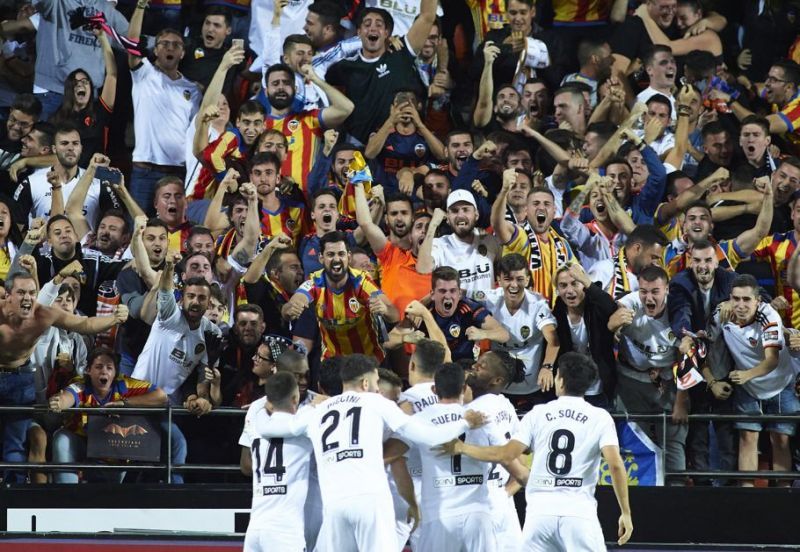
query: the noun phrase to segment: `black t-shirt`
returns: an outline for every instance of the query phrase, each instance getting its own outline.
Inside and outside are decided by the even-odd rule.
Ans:
[[[180,72],[188,79],[198,83],[205,89],[210,83],[228,47],[224,46],[218,49],[213,49],[204,47],[201,42],[196,47],[188,46],[184,57],[180,65]],[[232,88],[235,75],[239,72],[233,67],[227,74],[223,88],[223,93],[229,92]]]
[[[326,79],[331,85],[342,88],[345,95],[353,101],[356,108],[344,124],[345,130],[364,144],[368,141],[369,135],[382,125],[388,116],[396,91],[411,89],[423,100],[427,96],[415,65],[415,55],[406,46],[398,52],[386,52],[378,59],[366,61],[359,55],[356,59],[339,61],[327,71]]]
[[[0,170],[7,171],[8,167],[17,159],[21,150],[21,141],[11,141],[8,137],[6,121],[0,121]]]
[[[108,149],[109,128],[113,109],[108,107],[100,98],[94,101],[91,111],[87,108],[72,115],[71,120],[78,128],[82,145],[82,153],[78,165],[87,168],[92,157],[96,153],[106,153]]]
[[[643,59],[648,50],[653,46],[653,44],[641,19],[634,16],[626,17],[625,21],[618,26],[612,36],[610,44],[613,53],[619,54],[626,57],[632,61],[636,59]],[[674,40],[680,37],[680,32],[674,23],[667,29],[662,29],[669,39]]]

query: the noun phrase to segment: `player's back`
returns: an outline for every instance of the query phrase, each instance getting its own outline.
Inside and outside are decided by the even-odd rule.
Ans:
[[[510,401],[503,395],[491,393],[487,393],[470,402],[465,408],[483,413],[488,419],[487,425],[482,428],[488,438],[490,446],[504,446],[517,431],[519,427],[519,421],[514,408]],[[505,485],[509,479],[509,472],[499,464],[491,464],[488,479],[489,492],[492,500],[503,501],[507,500],[508,496],[505,490]]]
[[[389,490],[383,460],[383,442],[392,433],[404,425],[408,418],[395,404],[376,393],[346,391],[340,395],[331,398],[319,405],[308,427],[308,434],[314,448],[323,501],[367,494],[384,494],[389,500]]]
[[[540,514],[581,517],[592,519],[596,518],[596,501],[594,496],[601,456],[601,449],[606,446],[619,444],[613,420],[605,410],[592,406],[580,397],[563,396],[546,404],[538,405],[521,420],[519,432],[512,438],[530,446],[533,452],[533,459],[526,494],[529,511]]]
[[[310,441],[305,437],[283,438],[266,438],[255,435],[250,444],[253,492],[250,526],[255,529],[267,529],[284,533],[296,533],[302,537],[303,529],[304,509],[307,497],[312,449]],[[252,404],[248,412],[248,416],[269,416],[264,407],[267,398],[262,398]]]
[[[422,489],[421,512],[424,520],[431,520],[473,512],[489,512],[488,491],[487,483],[490,464],[476,461],[466,456],[458,455],[452,457],[439,455],[426,446],[419,449],[422,462]],[[414,416],[438,426],[461,422],[464,409],[462,405],[450,403],[444,404],[440,403],[429,407]],[[484,446],[490,444],[482,429],[468,431],[460,437],[467,443]]]

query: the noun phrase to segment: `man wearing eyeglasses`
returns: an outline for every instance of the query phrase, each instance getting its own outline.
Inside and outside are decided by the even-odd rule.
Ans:
[[[0,125],[0,170],[6,171],[12,163],[19,158],[22,147],[22,138],[31,131],[35,122],[39,120],[42,108],[41,103],[31,94],[24,93],[17,96],[11,106],[9,116],[4,125]]]
[[[202,94],[198,85],[184,77],[177,68],[186,51],[183,39],[178,31],[168,28],[160,31],[155,38],[154,63],[145,58],[129,54],[128,59],[133,82],[134,128],[136,139],[131,177],[131,193],[139,205],[151,213],[156,182],[164,176],[179,176],[182,180],[185,172],[186,154],[186,132],[199,109]],[[139,41],[145,10],[149,0],[139,0],[130,23],[128,38],[134,41]]]
[[[800,67],[795,61],[776,61],[770,68],[764,82],[755,85],[755,89],[761,98],[771,104],[773,112],[766,117],[769,124],[769,132],[773,135],[780,135],[786,140],[793,155],[800,154],[800,104]],[[730,103],[734,115],[741,121],[754,113],[726,93],[718,90],[712,90],[711,99],[720,99]]]

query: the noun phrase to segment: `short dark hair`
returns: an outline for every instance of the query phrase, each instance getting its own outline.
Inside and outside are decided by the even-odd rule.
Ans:
[[[53,147],[54,143],[55,130],[55,126],[51,123],[44,121],[38,121],[32,126],[31,132],[36,131],[40,132],[42,136],[40,142],[43,147]]]
[[[145,228],[161,228],[169,234],[169,227],[164,221],[157,217],[152,217],[148,219]],[[197,228],[196,226],[192,229]],[[191,237],[191,230],[190,235]]]
[[[691,250],[704,250],[709,248],[716,249],[714,243],[707,239],[701,238],[692,242],[690,246]]]
[[[650,104],[657,103],[666,106],[668,110],[668,115],[671,116],[672,112],[672,105],[669,99],[665,95],[661,94],[653,94],[645,103],[649,108]]]
[[[185,41],[181,32],[174,28],[167,27],[162,29],[156,34],[155,39],[155,44],[157,45],[160,38],[164,36],[169,34],[174,35],[180,38],[182,47],[185,47]]]
[[[210,295],[211,284],[203,277],[196,276],[188,279],[184,281],[184,289],[185,289],[191,286],[204,287],[208,289]],[[198,254],[207,258],[206,256],[198,253]]]
[[[40,100],[34,95],[30,93],[21,93],[15,97],[10,107],[10,111],[16,110],[26,114],[32,117],[37,121],[41,115],[41,113],[43,108]]]
[[[529,268],[529,264],[521,254],[515,253],[511,253],[503,256],[497,264],[497,275],[504,274],[508,275],[513,271],[524,270]]]
[[[617,130],[617,125],[609,121],[598,121],[587,125],[586,133],[592,132],[596,134],[604,140],[610,139]]]
[[[49,234],[51,228],[56,222],[63,221],[67,221],[74,230],[74,226],[72,222],[66,215],[62,214],[57,214],[50,217],[47,223],[46,228],[46,234]]]
[[[158,195],[159,191],[163,188],[169,185],[178,185],[181,189],[181,193],[185,193],[185,190],[183,181],[180,176],[174,175],[167,175],[160,178],[156,183],[153,194],[154,202]]]
[[[717,120],[708,123],[702,127],[701,131],[701,135],[704,141],[708,136],[719,134],[724,132],[730,136],[730,132],[722,122]]]
[[[247,304],[237,305],[234,315],[234,322],[240,314],[245,313],[254,313],[259,317],[261,321],[264,321],[264,314],[263,310],[259,305],[252,303],[245,303]]]
[[[792,84],[797,89],[800,85],[800,67],[796,62],[789,60],[780,60],[772,63],[772,67],[776,67],[781,68],[784,72],[784,80]]]
[[[438,342],[427,338],[422,338],[416,345],[415,351],[412,355],[416,366],[422,374],[429,377],[433,375],[438,367],[444,362],[446,352],[445,346]]]
[[[738,274],[734,279],[731,284],[731,289],[738,287],[749,287],[753,289],[756,295],[758,295],[759,289],[759,285],[757,279],[753,275],[744,273],[742,274]]]
[[[606,41],[598,38],[584,38],[579,43],[577,51],[577,57],[579,65],[582,66],[586,65],[590,60],[591,56],[597,54],[599,50],[608,43]]]
[[[379,368],[379,383],[382,381],[388,382],[391,386],[396,387],[402,387],[402,380],[396,373],[391,370],[383,368]]]
[[[272,73],[280,72],[284,72],[289,75],[292,87],[295,87],[295,83],[294,79],[295,75],[293,69],[284,63],[277,63],[268,67],[265,73],[264,78],[264,82],[268,82],[269,78]]]
[[[230,10],[222,6],[214,5],[206,7],[204,15],[204,19],[210,16],[224,16],[226,26],[230,27],[232,23],[232,16]]]
[[[320,238],[320,243],[319,248],[320,254],[324,253],[327,245],[340,242],[343,242],[347,251],[350,251],[350,246],[347,240],[347,237],[345,233],[341,231],[336,230],[327,233]]]
[[[78,127],[74,122],[70,121],[63,121],[55,126],[54,137],[60,134],[67,134],[73,132],[80,134],[80,131]]]
[[[306,355],[288,347],[275,359],[276,369],[280,372],[294,372],[304,368],[308,369],[308,363]]]
[[[310,38],[304,34],[292,34],[287,36],[284,40],[283,45],[283,51],[286,52],[289,48],[299,44],[307,45],[313,49],[313,45]]]
[[[758,125],[763,130],[765,135],[768,136],[770,135],[770,125],[768,120],[764,117],[754,114],[752,114],[745,117],[740,123],[741,127],[749,124]]]
[[[667,53],[671,55],[674,54],[672,50],[669,46],[657,44],[655,44],[645,52],[645,54],[642,59],[642,64],[645,68],[653,63],[655,58],[656,54],[661,53]]]
[[[454,129],[447,133],[444,142],[445,147],[449,146],[452,137],[458,135],[462,135],[466,134],[466,135],[470,136],[470,140],[474,141],[474,138],[470,130],[462,128],[460,129]]]
[[[436,395],[441,399],[456,399],[460,397],[463,392],[465,381],[465,373],[463,368],[459,364],[452,362],[448,362],[441,365],[436,371],[434,375],[434,382]]]
[[[408,195],[398,192],[389,194],[385,199],[385,204],[387,208],[390,203],[400,202],[407,203],[411,212],[413,213],[413,204],[411,199]]]
[[[709,205],[705,201],[701,199],[697,199],[689,203],[683,211],[684,214],[688,212],[691,208],[701,208],[707,211],[710,216],[711,214],[711,209]]]
[[[433,270],[431,274],[431,286],[433,290],[438,280],[449,281],[456,281],[460,288],[460,279],[458,271],[454,268],[449,266],[440,266]]]
[[[676,170],[667,175],[666,186],[666,194],[668,195],[677,196],[676,181],[680,179],[687,178],[691,179],[688,175],[681,170]]]
[[[187,235],[186,242],[188,243],[190,240],[199,235],[205,235],[211,237],[213,242],[213,234],[210,229],[200,225],[197,225],[192,227],[189,231]]]
[[[640,271],[637,277],[640,282],[653,282],[660,279],[669,284],[669,275],[663,267],[655,265],[648,265]]]
[[[491,371],[494,377],[501,377],[506,386],[512,383],[521,383],[524,379],[524,367],[518,367],[517,364],[522,362],[511,356],[507,351],[501,350],[489,350],[481,356],[487,361],[486,364]]]
[[[98,219],[98,223],[102,221],[105,217],[113,217],[121,219],[123,221],[122,230],[123,235],[130,233],[130,230],[127,218],[124,212],[120,209],[115,208],[111,208],[101,213]]]
[[[553,191],[549,187],[543,186],[533,186],[529,191],[527,195],[529,197],[534,194],[539,193],[543,193],[551,196],[555,201],[555,197]]]
[[[632,245],[637,243],[645,247],[650,247],[657,244],[666,247],[669,242],[665,235],[659,228],[654,225],[638,225],[630,234],[626,243],[626,245]]]
[[[298,387],[295,377],[290,372],[276,372],[267,379],[264,387],[267,398],[269,402],[279,407],[286,408],[291,407],[291,400]]]
[[[297,250],[290,248],[285,249],[276,249],[271,255],[266,264],[265,271],[267,275],[273,271],[279,268],[279,266],[283,264],[281,260],[283,255],[290,254],[297,255]]]
[[[379,15],[382,19],[390,35],[391,35],[394,28],[394,20],[391,14],[386,10],[381,8],[367,7],[362,10],[357,17],[355,24],[356,28],[360,27],[367,15],[374,14]]]
[[[341,28],[341,20],[345,15],[343,9],[335,2],[328,0],[317,0],[308,7],[308,11],[317,14],[323,27],[329,25],[333,26],[337,29]]]
[[[598,369],[596,364],[589,356],[575,352],[569,352],[562,355],[559,359],[558,374],[563,381],[566,394],[570,396],[577,396],[582,397],[591,386],[598,379]]]
[[[375,358],[360,354],[351,354],[344,357],[340,372],[342,382],[348,383],[353,382],[367,374],[377,370],[378,366]]]
[[[253,168],[258,165],[271,165],[279,172],[282,164],[279,157],[274,152],[259,152],[253,156],[249,164],[248,171],[252,171]]]
[[[261,116],[266,117],[266,111],[263,105],[256,101],[252,100],[248,100],[240,106],[238,111],[237,118],[245,114],[256,114]]]
[[[341,376],[341,368],[345,357],[341,356],[337,356],[321,360],[318,381],[318,387],[321,392],[329,396],[333,396],[340,395],[343,391],[343,384]]]
[[[336,192],[333,187],[324,187],[315,191],[310,197],[309,204],[312,210],[316,207],[316,203],[319,198],[326,195],[334,198],[338,202],[338,197]]]

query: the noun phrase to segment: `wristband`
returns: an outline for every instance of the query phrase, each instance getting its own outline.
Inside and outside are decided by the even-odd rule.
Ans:
[[[546,363],[541,365],[541,369],[548,369],[552,371],[553,369],[553,365],[550,363]]]

